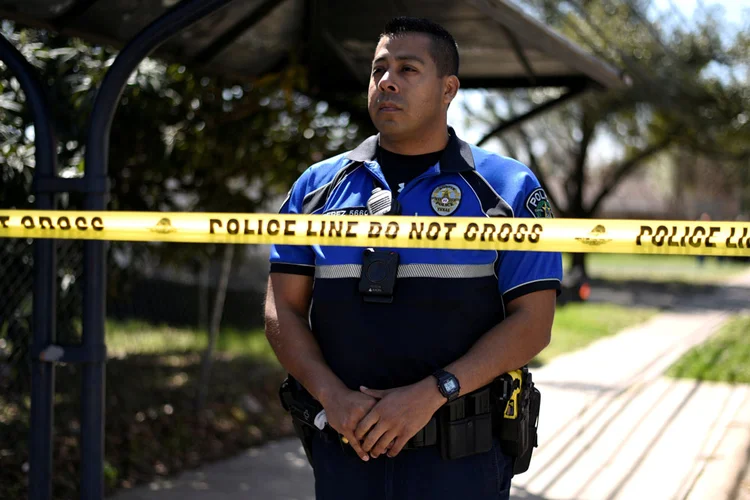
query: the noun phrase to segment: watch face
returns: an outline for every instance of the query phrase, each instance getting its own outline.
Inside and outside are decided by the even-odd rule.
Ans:
[[[450,378],[443,383],[443,387],[444,391],[448,394],[451,394],[458,390],[458,386],[455,379],[454,378]]]

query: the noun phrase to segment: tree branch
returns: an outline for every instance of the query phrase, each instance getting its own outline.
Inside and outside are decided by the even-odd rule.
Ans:
[[[523,125],[519,125],[516,130],[516,131],[522,142],[529,158],[529,167],[535,175],[541,186],[549,195],[548,185],[544,173],[543,173],[537,157],[532,150],[532,145],[529,136],[526,132]],[[508,107],[511,114],[514,118],[518,116],[512,99],[508,99]],[[503,143],[510,147],[509,150],[516,150],[510,143],[510,141],[505,139],[506,136],[501,135],[500,138]],[[548,195],[548,199],[552,205],[553,210],[557,211],[559,207]],[[516,154],[511,154],[512,157],[517,158]]]
[[[548,184],[546,179],[546,175],[543,171],[537,157],[533,152],[530,138],[523,127],[519,127],[517,132],[524,144],[529,157],[529,167],[536,176],[541,186],[548,195],[548,201],[553,205],[553,210],[559,213],[559,207],[555,201],[549,196]]]
[[[662,140],[646,148],[627,160],[619,166],[612,176],[607,184],[597,196],[590,208],[586,211],[588,215],[595,213],[603,201],[619,183],[622,179],[628,175],[645,160],[667,148],[672,142],[671,134],[667,134]]]
[[[194,402],[196,411],[201,412],[205,407],[208,395],[214,354],[215,350],[224,309],[226,294],[231,271],[232,263],[235,251],[235,245],[229,244],[224,247],[221,271],[215,297],[211,319],[209,326],[207,347],[202,354],[201,367],[198,385],[196,395]]]
[[[596,122],[590,124],[584,111],[581,116],[581,129],[582,135],[581,140],[578,145],[578,150],[576,153],[574,167],[571,180],[572,196],[569,200],[568,209],[573,217],[582,217],[585,211],[584,206],[584,188],[586,181],[585,171],[588,149],[595,132]]]
[[[502,145],[505,149],[509,157],[516,159],[518,159],[517,151],[514,145],[512,144],[507,135],[503,135],[498,137]]]

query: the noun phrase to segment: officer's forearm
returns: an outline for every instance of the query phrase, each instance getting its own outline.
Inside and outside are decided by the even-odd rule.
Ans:
[[[282,304],[275,304],[273,298],[269,293],[265,309],[266,335],[270,344],[283,367],[296,379],[317,399],[325,406],[328,398],[334,397],[335,393],[347,389],[343,383],[326,364],[318,344],[308,326],[307,318],[302,316],[293,309]]]
[[[466,394],[487,385],[496,377],[505,372],[524,366],[548,345],[554,314],[556,295],[554,290],[538,291],[519,298],[509,305],[507,317],[478,340],[466,354],[444,369],[455,375],[461,386],[461,394]]]

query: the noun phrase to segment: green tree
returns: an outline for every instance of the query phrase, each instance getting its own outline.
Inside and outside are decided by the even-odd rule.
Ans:
[[[240,80],[202,73],[182,65],[147,58],[131,75],[114,119],[110,144],[109,171],[111,182],[109,210],[253,212],[274,210],[297,176],[312,163],[355,146],[365,129],[348,114],[306,94],[306,72],[302,66],[290,64],[282,71],[252,79]],[[28,29],[4,21],[0,29],[36,68],[49,94],[57,133],[60,175],[67,177],[83,176],[87,126],[97,89],[118,52],[108,47],[95,45],[44,30]],[[3,66],[0,72],[0,205],[4,208],[24,208],[33,206],[31,187],[35,164],[33,122],[16,78]],[[176,245],[117,242],[110,245],[109,295],[127,294],[128,282],[148,261],[154,266],[207,266],[225,251],[218,245]],[[220,322],[223,300],[216,300],[210,327],[213,346]],[[78,194],[60,196],[60,208],[80,208],[82,199]],[[22,265],[22,251],[10,257]],[[218,281],[226,286],[226,275]]]
[[[746,118],[742,118],[748,103],[747,83],[721,76],[737,69],[747,54],[743,48],[741,35],[731,43],[721,40],[719,12],[709,13],[695,25],[669,23],[654,13],[649,0],[614,2],[603,0],[569,0],[564,2],[537,0],[532,2],[543,20],[596,55],[625,70],[632,82],[628,88],[603,92],[592,92],[498,138],[506,152],[527,162],[543,184],[553,191],[556,212],[563,217],[588,218],[595,216],[603,203],[623,180],[658,155],[683,150],[721,158],[724,170],[730,170],[748,158]],[[490,129],[500,120],[507,120],[555,94],[554,89],[486,94],[481,106],[468,108],[471,118],[485,122]],[[592,154],[592,146],[602,139],[611,145],[610,160],[601,163]],[[572,264],[585,275],[585,254],[575,255]]]

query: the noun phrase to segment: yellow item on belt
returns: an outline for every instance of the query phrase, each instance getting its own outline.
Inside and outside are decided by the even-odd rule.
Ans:
[[[519,414],[518,405],[518,399],[521,391],[521,387],[523,382],[522,377],[522,369],[517,369],[506,373],[511,377],[511,392],[502,416],[506,419],[517,419]]]
[[[301,215],[212,213],[0,210],[0,238],[34,238],[211,243],[313,245],[366,247],[510,250],[553,252],[750,256],[750,222],[734,222],[611,220],[451,217]]]

